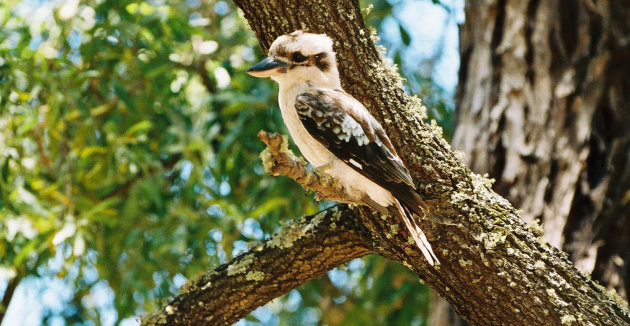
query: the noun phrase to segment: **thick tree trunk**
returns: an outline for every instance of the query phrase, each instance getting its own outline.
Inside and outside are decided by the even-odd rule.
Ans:
[[[508,202],[491,191],[489,181],[471,172],[451,150],[435,126],[428,126],[422,121],[425,117],[418,101],[406,95],[395,71],[383,64],[363,21],[357,1],[297,1],[238,0],[237,5],[241,8],[265,51],[277,36],[300,29],[326,33],[334,39],[344,88],[366,105],[383,125],[397,147],[431,212],[430,216],[420,221],[442,265],[430,267],[401,224],[397,225],[391,217],[381,216],[367,209],[343,206],[336,214],[323,213],[322,217],[339,218],[329,223],[295,223],[301,230],[282,231],[273,238],[195,281],[159,313],[143,320],[144,324],[203,324],[212,319],[212,325],[231,323],[271,298],[286,292],[336,263],[374,251],[411,269],[452,304],[460,315],[474,324],[584,324],[605,325],[630,323],[630,316],[607,292],[578,271],[561,253],[543,241],[521,222],[520,214]],[[331,260],[330,264],[310,264],[316,271],[304,276],[298,275],[306,272],[301,264],[291,265],[280,258],[298,256],[307,249],[317,261]],[[328,239],[339,246],[344,242],[334,239],[347,237],[353,241],[341,259],[321,241]],[[273,245],[278,239],[284,239],[282,246]],[[218,306],[214,298],[223,298]],[[260,287],[270,291],[256,291]]]
[[[457,126],[453,142],[454,147],[463,150],[471,170],[497,178],[493,189],[522,209],[525,220],[542,222],[545,239],[551,244],[566,251],[579,269],[626,298],[630,289],[628,264],[630,253],[630,1],[496,0],[492,1],[467,1],[466,8],[467,19],[461,30],[461,66],[457,102]]]

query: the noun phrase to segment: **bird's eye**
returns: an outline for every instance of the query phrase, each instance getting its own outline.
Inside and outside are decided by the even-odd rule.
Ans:
[[[292,56],[292,61],[297,62],[297,63],[305,61],[307,58],[300,52],[294,52]]]

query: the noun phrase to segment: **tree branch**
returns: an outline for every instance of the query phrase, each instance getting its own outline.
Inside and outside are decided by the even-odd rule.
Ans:
[[[7,287],[3,295],[2,300],[0,306],[0,323],[1,325],[5,316],[16,289],[22,279],[23,276],[17,275],[8,281]]]
[[[144,321],[145,325],[158,323],[179,324],[219,324],[235,320],[274,297],[283,293],[316,276],[347,260],[375,251],[410,268],[451,304],[460,316],[475,324],[506,324],[521,325],[566,324],[620,325],[630,323],[630,317],[622,304],[588,277],[579,273],[562,252],[551,247],[522,222],[519,211],[490,189],[491,181],[471,172],[451,150],[437,126],[425,124],[423,110],[418,100],[406,95],[395,69],[383,64],[363,20],[357,0],[335,0],[301,1],[298,5],[292,0],[237,0],[236,4],[241,8],[265,50],[277,36],[301,29],[325,33],[334,38],[343,88],[364,104],[383,125],[411,173],[432,215],[419,222],[443,265],[432,269],[395,221],[361,207],[342,209],[339,217],[325,229],[320,221],[314,228],[300,221],[292,228],[280,232],[274,239],[293,238],[296,233],[304,236],[296,240],[305,244],[280,248],[273,245],[271,240],[195,281],[157,315]],[[340,250],[348,254],[338,259],[335,252]],[[344,223],[346,231],[339,233],[338,227]],[[354,241],[341,240],[345,235]]]
[[[291,222],[270,239],[195,280],[188,282],[177,296],[157,314],[143,317],[142,325],[229,325],[244,317],[256,308],[322,274],[340,265],[373,252],[365,238],[367,232],[358,222],[356,215],[344,205],[338,205],[311,216]]]
[[[297,157],[292,151],[288,149],[288,137],[275,133],[270,134],[265,131],[260,131],[257,136],[268,146],[260,155],[266,172],[274,176],[287,176],[293,179],[301,185],[304,189],[314,191],[316,195],[317,200],[325,199],[333,201],[346,202],[351,202],[350,198],[348,198],[347,193],[341,185],[328,175],[315,169],[309,169],[306,162],[302,159]]]

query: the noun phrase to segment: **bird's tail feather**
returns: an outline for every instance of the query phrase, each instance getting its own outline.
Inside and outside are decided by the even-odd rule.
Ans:
[[[430,244],[427,239],[425,234],[420,228],[414,219],[410,210],[402,203],[398,199],[395,202],[400,215],[413,238],[419,248],[429,263],[431,265],[440,264],[439,260],[433,252]]]

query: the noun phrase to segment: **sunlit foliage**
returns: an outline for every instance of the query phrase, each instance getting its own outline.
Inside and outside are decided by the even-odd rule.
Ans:
[[[259,129],[280,130],[282,125],[274,107],[274,90],[272,84],[249,77],[241,72],[256,59],[256,41],[229,1],[205,1],[137,2],[69,1],[57,8],[47,3],[39,9],[28,3],[3,4],[1,13],[0,122],[1,219],[0,246],[3,268],[20,277],[55,273],[77,290],[72,301],[89,310],[81,301],[95,284],[105,281],[115,292],[115,306],[120,318],[156,308],[161,299],[175,292],[183,279],[212,268],[244,248],[246,241],[262,239],[284,218],[316,211],[308,198],[290,180],[266,177],[257,158],[262,147],[255,135]],[[49,260],[56,256],[64,257],[61,265],[50,269]],[[85,278],[84,269],[96,269],[98,277]],[[88,319],[93,315],[86,310],[73,316]],[[35,16],[24,13],[35,10]]]

